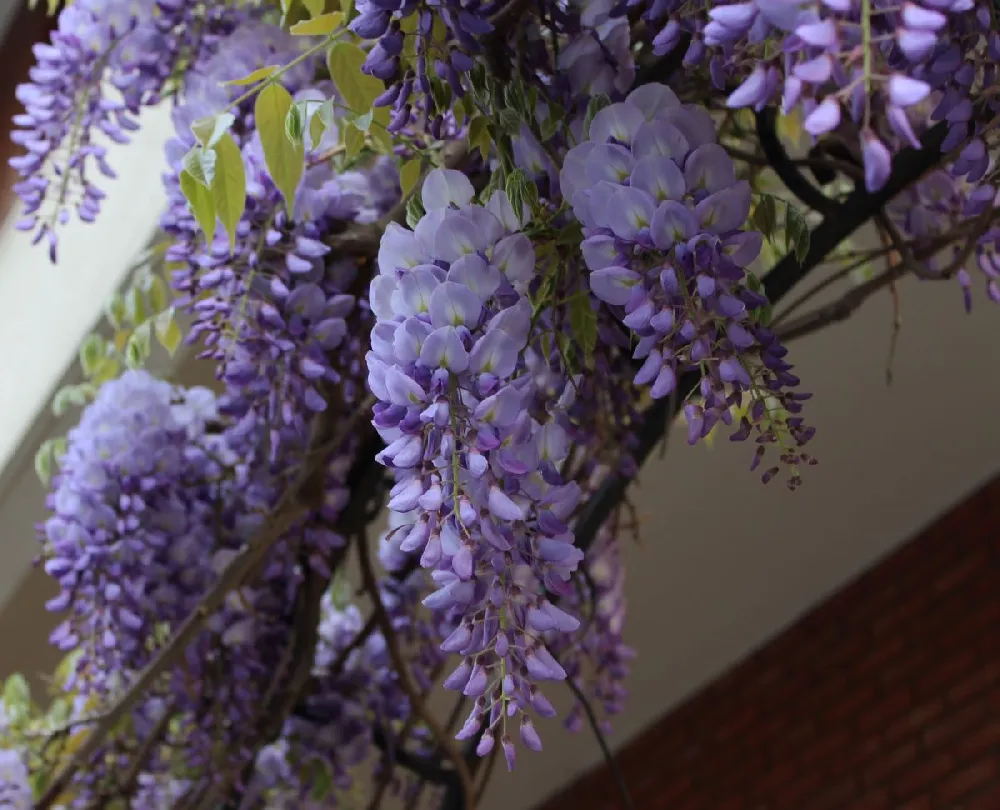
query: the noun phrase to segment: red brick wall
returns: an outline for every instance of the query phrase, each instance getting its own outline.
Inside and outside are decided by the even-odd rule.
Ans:
[[[620,762],[638,810],[1000,810],[1000,479],[976,495],[644,733],[621,754]],[[544,810],[612,810],[620,805],[605,769],[598,769],[546,805]]]

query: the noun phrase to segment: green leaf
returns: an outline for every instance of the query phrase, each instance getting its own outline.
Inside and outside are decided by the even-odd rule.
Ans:
[[[317,12],[314,7],[321,11],[324,7],[324,0],[304,0],[305,4],[311,15],[313,15],[312,19],[297,23],[290,28],[290,34],[297,36],[322,36],[329,35],[340,27],[344,19],[344,14],[338,11],[316,16]]]
[[[230,128],[236,119],[232,113],[223,113],[217,116],[211,116],[200,119],[191,125],[191,130],[201,145],[207,149],[211,149]]]
[[[126,363],[130,369],[137,369],[143,367],[151,352],[151,333],[150,322],[146,321],[137,327],[129,339],[125,351]]]
[[[511,135],[517,135],[520,131],[522,120],[521,116],[514,110],[510,109],[500,109],[496,115],[496,121],[501,131],[506,134]]]
[[[406,223],[411,229],[415,228],[417,224],[423,217],[426,213],[419,194],[414,194],[407,199],[406,208]]]
[[[809,251],[811,236],[808,224],[800,210],[791,204],[786,204],[785,231],[785,247],[786,251],[794,250],[796,258],[801,266]]]
[[[133,325],[138,324],[145,320],[147,316],[147,310],[145,297],[138,285],[133,285],[127,290],[125,301],[125,320]]]
[[[290,142],[296,145],[300,145],[304,144],[305,125],[305,119],[301,107],[296,104],[288,109],[285,119],[285,132],[286,136]]]
[[[48,487],[52,476],[54,459],[53,444],[51,439],[42,443],[36,452],[34,459],[34,467],[36,474],[43,486]]]
[[[593,95],[588,102],[584,122],[584,133],[589,136],[590,126],[596,114],[606,107],[610,105],[610,98],[604,94]]]
[[[767,240],[773,240],[777,226],[777,214],[775,198],[769,195],[764,195],[756,205],[754,209],[752,220],[754,226]]]
[[[470,150],[478,148],[484,160],[488,158],[489,152],[492,146],[492,142],[489,131],[489,120],[482,116],[478,116],[473,118],[469,125],[468,136]]]
[[[182,161],[182,168],[201,184],[207,187],[211,186],[214,175],[216,159],[214,151],[200,146],[195,146],[185,155]]]
[[[163,311],[167,306],[169,302],[169,291],[163,278],[159,274],[150,273],[143,281],[141,287],[149,304],[151,310],[153,314]]]
[[[277,65],[272,65],[257,69],[242,78],[223,82],[224,85],[239,86],[249,85],[267,79],[281,68]]]
[[[246,199],[246,178],[243,158],[240,150],[230,135],[225,134],[214,147],[217,158],[216,172],[212,188],[212,196],[216,213],[228,235],[231,251],[235,249],[235,241],[236,229],[244,211]]]
[[[8,677],[4,685],[2,696],[5,712],[14,725],[26,720],[30,713],[31,702],[30,687],[24,676],[19,673],[14,673]]]
[[[182,171],[180,175],[180,187],[198,223],[206,237],[206,239],[210,244],[214,237],[216,226],[216,218],[214,198],[210,189],[195,179],[186,171]],[[132,322],[137,323],[138,319]]]
[[[380,107],[373,110],[373,120],[369,135],[375,147],[383,154],[392,154],[395,147],[391,133],[388,132],[387,128],[390,122],[390,113],[389,108],[384,107]]]
[[[344,136],[345,154],[348,159],[353,159],[359,155],[365,143],[365,134],[350,122],[344,126]]]
[[[81,368],[85,376],[89,378],[99,366],[104,359],[106,348],[105,340],[99,335],[95,334],[91,334],[85,338],[80,347],[79,356]]]
[[[346,19],[350,19],[353,14],[355,6],[354,0],[341,0],[340,5]]]
[[[295,193],[304,170],[304,147],[302,143],[292,143],[286,135],[285,121],[289,111],[295,106],[291,96],[281,85],[270,84],[258,95],[255,105],[255,121],[260,136],[265,159],[269,174],[285,200],[290,219],[294,219],[294,203]]]
[[[570,324],[573,336],[580,348],[588,365],[596,347],[598,334],[597,313],[592,309],[590,295],[582,291],[572,299],[570,311]]]
[[[526,205],[532,212],[538,204],[537,190],[524,171],[520,169],[516,169],[507,175],[505,183],[505,190],[515,215],[521,218]]]
[[[157,339],[167,352],[173,357],[183,338],[182,332],[176,321],[174,309],[171,308],[160,313],[155,320],[154,326]]]
[[[333,44],[328,53],[328,66],[331,77],[349,109],[356,114],[363,114],[372,108],[375,100],[385,89],[384,84],[379,80],[360,71],[366,59],[365,52],[357,45],[349,42],[341,41]]]
[[[421,171],[421,160],[417,157],[404,163],[400,170],[400,183],[403,196],[406,197],[414,188],[420,177]]]
[[[105,307],[105,316],[111,326],[117,330],[124,322],[127,315],[125,301],[121,294],[115,292],[108,301]]]
[[[58,417],[66,413],[70,407],[82,407],[87,404],[88,394],[94,389],[85,383],[80,385],[75,385],[65,386],[56,393],[53,399],[52,408],[53,414]]]

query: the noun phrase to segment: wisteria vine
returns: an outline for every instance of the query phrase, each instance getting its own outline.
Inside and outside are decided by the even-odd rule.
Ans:
[[[66,654],[43,706],[20,675],[7,680],[0,705],[0,804],[14,808],[328,808],[396,796],[410,808],[473,809],[496,759],[514,771],[519,748],[540,753],[557,711],[549,695],[565,681],[574,701],[562,724],[602,736],[628,696],[625,547],[640,529],[626,487],[677,417],[694,445],[725,431],[733,442],[754,441],[748,462],[765,484],[786,470],[789,489],[804,485],[814,431],[787,344],[839,319],[903,277],[956,280],[969,309],[977,271],[991,300],[1000,301],[1000,228],[995,217],[997,12],[985,1],[763,0],[717,4],[646,0],[477,1],[76,0],[65,8],[17,97],[26,109],[14,119],[22,229],[57,259],[60,228],[95,221],[114,180],[115,153],[139,127],[143,108],[170,103],[175,132],[165,147],[160,238],[123,292],[108,304],[108,326],[81,346],[81,382],[59,392],[54,408],[83,407],[76,427],[41,446],[35,465],[51,491],[38,561],[60,590],[48,607],[62,616],[51,642]],[[146,369],[155,341],[172,354],[187,345],[217,372],[215,388],[181,388]],[[821,262],[832,274],[775,315],[774,307]],[[455,695],[447,721],[429,712],[427,698],[440,688]],[[855,247],[850,235],[871,218],[883,247]],[[385,503],[389,524],[374,548],[366,533]],[[839,283],[842,296],[812,310],[813,296]],[[360,589],[348,575],[352,556],[360,561]]]

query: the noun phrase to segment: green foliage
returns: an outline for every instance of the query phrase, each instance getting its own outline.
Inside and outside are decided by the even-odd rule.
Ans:
[[[809,227],[801,211],[790,203],[786,203],[785,230],[785,248],[787,252],[794,251],[797,260],[801,265],[809,251],[811,237]]]
[[[755,206],[752,217],[752,224],[762,235],[766,239],[773,241],[777,227],[777,211],[776,198],[770,195],[761,195],[760,199]]]
[[[184,157],[182,163],[183,171],[204,187],[210,187],[214,177],[216,158],[214,150],[196,144]]]
[[[128,369],[137,369],[143,367],[151,352],[151,322],[147,320],[137,326],[128,339],[125,349],[125,361]]]
[[[222,84],[236,86],[245,86],[266,80],[279,70],[281,66],[272,65],[256,69],[249,74],[241,78],[228,81]]]
[[[16,726],[23,724],[29,718],[31,711],[31,699],[30,688],[26,679],[19,673],[14,673],[8,677],[4,685],[2,697],[5,713],[10,723]]]
[[[492,141],[489,131],[489,123],[488,119],[482,116],[475,116],[470,122],[468,130],[468,141],[470,150],[479,149],[480,153],[484,160],[488,158],[492,145]]]
[[[329,35],[340,27],[344,20],[344,14],[339,11],[316,16],[317,10],[321,12],[324,7],[322,0],[315,2],[304,0],[306,7],[314,16],[309,20],[300,22],[290,27],[290,33],[297,36],[322,36]]]
[[[400,183],[403,196],[409,195],[416,185],[421,175],[421,160],[417,157],[404,163],[400,170]]]
[[[304,169],[304,146],[301,142],[295,143],[286,135],[286,119],[294,104],[291,96],[285,88],[277,84],[270,84],[258,94],[255,104],[255,118],[269,174],[285,200],[290,218],[294,218],[294,197]]]
[[[180,175],[179,181],[181,190],[184,195],[199,226],[209,241],[214,237],[216,222],[215,202],[211,189],[206,185],[198,180],[187,171],[183,170]]]
[[[74,385],[65,386],[59,390],[53,398],[52,409],[54,415],[58,417],[66,413],[70,407],[84,407],[96,392],[96,387],[88,382]]]
[[[209,149],[215,146],[231,127],[235,120],[235,116],[230,113],[223,113],[217,116],[211,116],[200,119],[191,125],[191,130],[202,147]]]
[[[384,90],[384,84],[378,79],[360,72],[366,58],[365,52],[356,44],[344,41],[338,41],[332,45],[328,53],[327,62],[331,78],[343,98],[349,110],[357,115],[363,114],[372,109],[374,101]]]
[[[522,169],[516,169],[507,174],[505,182],[505,191],[511,203],[513,210],[518,217],[522,216],[525,204],[533,212],[538,212],[538,192],[534,184]]]
[[[425,214],[425,210],[419,195],[415,194],[409,197],[406,204],[406,223],[411,229],[415,228],[417,224]]]
[[[172,307],[159,313],[154,320],[154,328],[157,339],[171,357],[175,354],[183,339],[183,333],[175,318],[175,312]]]
[[[587,292],[581,292],[574,296],[570,303],[570,324],[572,335],[588,367],[591,362],[598,338],[597,313],[592,307],[590,297]]]
[[[212,195],[216,213],[229,237],[230,249],[235,249],[235,241],[236,229],[245,208],[246,196],[246,177],[242,154],[232,137],[226,132],[213,147],[217,156],[217,166],[212,188]]]

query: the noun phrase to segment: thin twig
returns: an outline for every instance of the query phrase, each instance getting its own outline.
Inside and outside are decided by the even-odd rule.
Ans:
[[[630,796],[625,779],[616,760],[607,743],[593,708],[574,678],[567,678],[566,682],[583,709],[589,724],[599,746],[607,766],[611,773],[617,789],[623,810],[634,810],[634,805]]]
[[[453,763],[462,786],[466,810],[474,810],[475,802],[472,776],[463,756],[453,739],[428,709],[411,677],[389,616],[382,601],[370,558],[364,533],[360,531],[357,536],[358,554],[364,587],[371,597],[377,623],[382,632],[389,655],[403,691],[409,699],[412,711],[418,715],[430,729],[438,744],[446,753]]]

